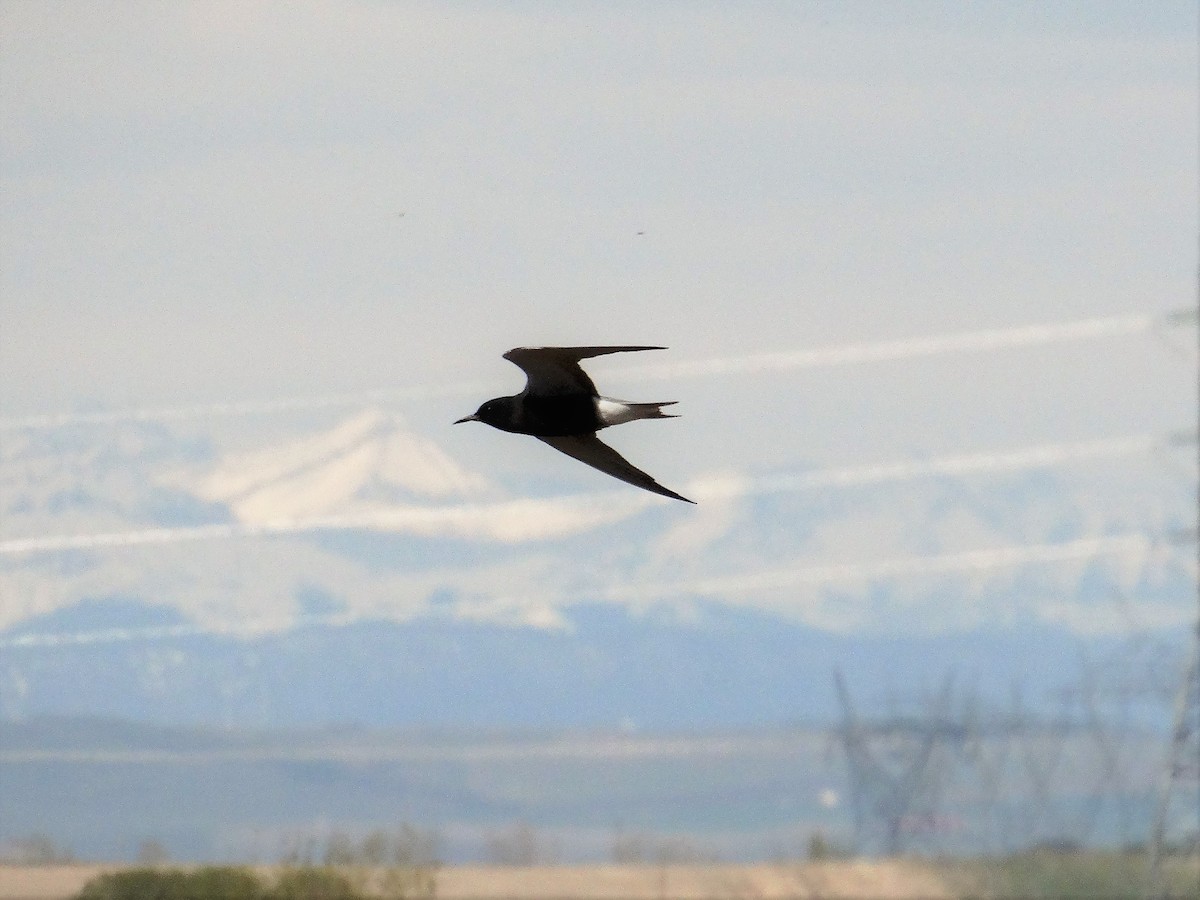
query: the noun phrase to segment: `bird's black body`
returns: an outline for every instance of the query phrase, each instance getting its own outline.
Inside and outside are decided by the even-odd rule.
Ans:
[[[483,404],[476,413],[478,420],[504,431],[542,437],[570,436],[594,433],[605,426],[598,415],[594,396],[580,394],[545,397],[523,393],[515,396],[496,398]]]
[[[543,397],[526,393],[522,407],[523,419],[521,423],[526,433],[538,436],[561,436],[593,433],[603,427],[604,423],[599,420],[594,396],[570,395]]]
[[[631,403],[600,397],[592,381],[578,364],[581,359],[610,353],[664,348],[641,346],[613,346],[609,347],[516,348],[503,355],[526,371],[527,385],[520,394],[492,399],[481,405],[476,413],[457,422],[479,421],[504,431],[535,436],[559,450],[608,474],[649,491],[691,503],[688,499],[660,485],[650,476],[635,467],[596,437],[597,430],[636,419],[673,417],[660,409],[670,403]]]

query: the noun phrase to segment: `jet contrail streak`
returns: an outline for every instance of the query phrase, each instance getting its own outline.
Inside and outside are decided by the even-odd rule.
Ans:
[[[359,621],[359,616],[351,613],[323,616],[308,616],[297,618],[262,618],[229,623],[202,624],[196,623],[184,623],[167,626],[153,626],[122,628],[110,628],[79,632],[33,632],[0,639],[0,649],[81,646],[140,640],[158,640],[207,635],[221,635],[249,637],[306,627],[341,627]]]
[[[0,418],[0,431],[48,429],[84,424],[109,424],[128,421],[168,421],[215,417],[252,415],[326,408],[359,406],[364,404],[388,402],[410,398],[423,398],[485,391],[495,386],[483,383],[459,383],[448,385],[428,385],[340,394],[192,405],[52,414],[19,418]]]
[[[930,556],[896,558],[872,562],[800,567],[769,572],[705,578],[685,582],[614,589],[604,595],[610,599],[620,599],[671,596],[686,594],[726,594],[804,586],[830,585],[935,574],[964,573],[1025,566],[1073,562],[1105,556],[1146,556],[1155,544],[1144,534],[1126,534],[1118,536],[1083,539],[1064,543],[1017,546]]]
[[[923,460],[863,466],[831,468],[805,473],[756,478],[740,491],[735,484],[727,488],[716,486],[707,493],[699,491],[701,498],[712,499],[723,494],[788,492],[828,487],[838,487],[913,480],[941,475],[954,476],[1021,471],[1059,466],[1072,462],[1147,453],[1163,443],[1148,434],[1081,442],[1042,445],[1004,453],[958,454]]]
[[[1009,328],[1002,328],[886,341],[857,343],[796,351],[760,353],[672,363],[648,364],[610,369],[607,374],[616,377],[634,376],[666,380],[718,375],[752,374],[887,361],[951,353],[991,351],[1015,347],[1112,337],[1148,331],[1159,321],[1173,321],[1169,316],[1127,315]],[[106,424],[127,421],[160,421],[272,413],[446,396],[458,396],[490,391],[495,385],[476,383],[457,383],[258,401],[57,414],[0,419],[0,430],[50,429],[82,424]]]
[[[987,330],[879,342],[861,343],[799,351],[765,353],[676,363],[654,364],[622,371],[636,372],[641,376],[676,378],[730,374],[748,374],[895,360],[957,352],[980,352],[1023,346],[1133,334],[1148,330],[1154,325],[1155,317],[1147,315],[1128,315],[1060,323]]]
[[[594,494],[580,494],[530,501],[506,501],[443,506],[390,508],[344,515],[159,528],[86,534],[48,535],[0,540],[0,556],[68,550],[81,550],[224,539],[260,537],[307,532],[360,529],[440,529],[452,531],[463,528],[476,518],[527,508],[528,503],[592,503],[621,497],[619,491]],[[1073,462],[1146,453],[1165,443],[1147,434],[1090,441],[1041,445],[1004,453],[956,454],[925,460],[863,466],[830,468],[804,473],[694,485],[695,494],[705,501],[732,497],[916,480],[940,475],[959,476],[1048,468]],[[630,507],[630,513],[645,507],[640,504]]]
[[[471,507],[417,507],[382,510],[353,515],[271,520],[262,522],[243,522],[85,534],[41,536],[0,541],[0,555],[183,542],[203,540],[274,536],[291,533],[333,530],[368,529],[375,527],[411,525],[470,514]]]

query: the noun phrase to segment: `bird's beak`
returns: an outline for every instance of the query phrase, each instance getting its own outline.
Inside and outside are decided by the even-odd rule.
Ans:
[[[477,415],[473,414],[455,421],[453,424],[458,424],[466,422],[475,421],[480,421]]]

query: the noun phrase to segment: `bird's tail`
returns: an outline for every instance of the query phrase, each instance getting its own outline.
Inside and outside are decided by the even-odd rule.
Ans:
[[[604,426],[616,425],[640,419],[653,419],[678,417],[674,414],[662,412],[662,407],[673,405],[678,401],[646,403],[633,403],[604,397],[600,397],[597,403],[597,413]]]
[[[666,401],[668,402],[644,403],[634,403],[629,405],[637,414],[633,418],[665,418],[678,417],[678,414],[662,412],[662,407],[674,405],[679,401]]]

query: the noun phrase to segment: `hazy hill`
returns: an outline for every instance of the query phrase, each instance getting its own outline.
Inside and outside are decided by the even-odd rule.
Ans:
[[[102,715],[149,721],[267,726],[355,722],[376,725],[724,727],[828,719],[834,711],[831,677],[837,665],[871,697],[932,691],[949,671],[984,695],[1005,698],[1016,685],[1036,704],[1077,678],[1080,659],[1105,660],[1125,641],[1179,643],[1195,613],[1187,553],[1150,539],[1187,526],[1174,483],[1124,477],[1102,461],[1066,468],[1004,462],[999,473],[980,478],[915,464],[792,473],[725,473],[694,485],[703,504],[693,509],[596,477],[596,493],[549,496],[532,472],[520,484],[502,484],[469,470],[396,415],[370,410],[338,420],[259,432],[226,421],[224,432],[137,422],[8,433],[0,446],[0,714],[11,718],[43,714]]]
[[[837,635],[765,614],[699,604],[684,621],[667,608],[637,614],[609,606],[582,605],[568,611],[567,628],[547,629],[509,626],[431,615],[405,622],[369,620],[333,626],[321,623],[253,637],[198,633],[175,611],[129,601],[91,602],[30,620],[3,634],[5,666],[0,679],[0,702],[9,717],[50,714],[101,715],[156,722],[266,726],[354,723],[385,726],[418,725],[549,727],[609,727],[624,723],[654,728],[737,727],[766,723],[827,722],[837,713],[831,675],[837,666],[874,699],[889,695],[908,698],[937,690],[947,672],[959,683],[1002,702],[1018,684],[1032,703],[1052,709],[1054,691],[1076,683],[1083,658],[1098,660],[1123,644],[1113,639],[1083,643],[1063,630],[1027,628],[894,637]],[[44,634],[108,636],[104,639],[46,646],[35,639]]]

